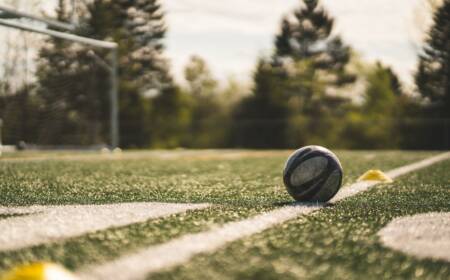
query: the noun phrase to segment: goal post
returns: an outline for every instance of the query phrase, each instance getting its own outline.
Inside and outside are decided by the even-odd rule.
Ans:
[[[2,138],[2,128],[3,122],[1,118],[0,119],[0,156],[1,156],[3,151]]]
[[[6,27],[34,33],[41,34],[77,43],[91,46],[96,48],[105,49],[110,51],[110,62],[104,62],[99,64],[109,73],[110,79],[109,97],[110,101],[110,137],[109,144],[112,149],[118,148],[120,144],[119,139],[119,121],[118,98],[119,93],[118,66],[118,44],[114,42],[98,40],[61,31],[53,30],[49,28],[56,28],[69,31],[72,31],[76,28],[71,24],[64,23],[53,20],[42,19],[35,16],[13,10],[13,9],[0,5],[0,25]],[[35,26],[14,20],[24,18],[28,20],[41,23],[47,27]]]

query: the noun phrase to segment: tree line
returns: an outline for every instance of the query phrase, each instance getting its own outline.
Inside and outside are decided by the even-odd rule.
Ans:
[[[450,149],[450,0],[445,0],[434,12],[433,23],[419,56],[419,62],[415,75],[416,94],[405,89],[400,80],[391,68],[379,62],[370,64],[361,60],[353,49],[334,30],[334,19],[317,0],[300,0],[299,7],[283,17],[270,55],[259,57],[253,75],[253,86],[249,89],[232,80],[224,87],[214,78],[205,60],[197,55],[192,56],[184,70],[185,84],[177,84],[171,74],[168,60],[164,54],[164,41],[167,29],[161,4],[158,0],[122,1],[91,0],[77,7],[78,35],[104,40],[111,40],[119,43],[119,105],[121,146],[125,148],[173,148],[177,147],[198,148],[293,148],[309,144],[317,144],[337,148],[370,149]],[[96,50],[49,37],[39,51],[35,80],[11,91],[7,80],[0,83],[0,116],[4,121],[4,143],[24,142],[50,145],[65,144],[90,144],[107,143],[109,135],[109,101],[107,93],[110,87],[108,70],[98,61],[109,61],[108,51]],[[67,0],[58,0],[57,19],[66,22],[74,16],[68,10]]]

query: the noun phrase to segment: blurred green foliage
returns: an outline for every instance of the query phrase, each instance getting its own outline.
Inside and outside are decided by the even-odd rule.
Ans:
[[[78,10],[79,27],[77,34],[103,40],[113,40],[119,43],[120,125],[121,146],[125,148],[230,148],[238,147],[263,149],[270,148],[294,148],[309,144],[316,144],[336,148],[365,149],[450,149],[450,38],[450,1],[446,0],[435,12],[434,23],[419,59],[420,63],[415,76],[418,91],[404,88],[392,69],[377,62],[373,64],[362,61],[352,49],[333,30],[334,20],[316,0],[302,0],[299,7],[281,20],[279,31],[275,36],[273,53],[259,58],[256,64],[251,88],[232,79],[222,84],[215,79],[205,60],[197,55],[192,56],[184,70],[185,83],[177,85],[170,73],[170,65],[164,55],[164,40],[167,29],[159,0],[128,1],[92,0]],[[40,51],[36,81],[14,90],[8,86],[8,81],[0,81],[0,117],[4,120],[3,143],[14,144],[21,142],[58,145],[63,144],[109,144],[109,73],[97,60],[110,61],[108,52],[74,45],[66,41],[49,39]],[[58,19],[66,21],[69,16],[65,9],[67,0],[59,0]]]

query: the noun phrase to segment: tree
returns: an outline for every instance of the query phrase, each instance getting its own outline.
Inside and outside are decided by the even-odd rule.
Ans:
[[[419,57],[419,66],[415,78],[418,89],[420,93],[429,103],[429,108],[433,108],[431,114],[435,117],[450,118],[450,29],[450,0],[445,0],[441,7],[437,9],[434,15],[434,22],[422,51]]]
[[[275,45],[276,49],[274,59],[284,61],[294,61],[307,60],[311,62],[314,69],[321,72],[328,77],[329,86],[333,85],[339,87],[353,82],[355,79],[354,75],[347,73],[346,67],[350,60],[351,52],[349,47],[345,45],[340,37],[332,34],[334,24],[334,20],[330,17],[324,9],[320,7],[318,0],[304,0],[304,6],[294,11],[292,16],[283,18],[280,33],[276,36]]]
[[[292,15],[283,17],[279,34],[275,37],[275,51],[270,59],[263,59],[259,61],[254,78],[254,84],[253,95],[244,100],[236,113],[236,120],[241,120],[236,125],[241,128],[239,133],[234,134],[244,146],[267,147],[292,147],[305,144],[312,140],[316,143],[323,143],[324,133],[332,133],[333,124],[329,120],[336,119],[340,107],[346,100],[342,98],[328,94],[330,88],[340,88],[352,83],[355,79],[354,75],[349,74],[346,68],[351,56],[350,48],[344,44],[340,37],[332,34],[333,28],[333,19],[318,4],[318,0],[304,0],[302,6],[294,11]]]
[[[214,79],[208,66],[204,60],[198,56],[192,56],[189,61],[184,70],[184,75],[187,85],[185,91],[190,98],[191,102],[192,115],[189,135],[191,136],[190,147],[200,147],[207,148],[224,146],[226,141],[224,132],[227,128],[226,125],[224,108],[220,102],[219,97],[218,81]]]
[[[404,97],[397,92],[401,86],[397,77],[390,67],[386,67],[378,62],[368,71],[365,78],[367,85],[363,97],[363,102],[361,106],[349,112],[347,116],[347,125],[341,137],[345,141],[347,146],[351,148],[363,149],[368,148],[372,149],[391,148],[398,148],[401,139],[399,134],[397,121],[401,116],[400,100]]]
[[[399,78],[395,72],[393,71],[391,67],[385,67],[385,69],[389,77],[389,79],[391,82],[391,87],[394,92],[396,96],[404,96],[404,92],[402,84]]]
[[[98,39],[116,41],[119,45],[119,83],[120,87],[119,106],[121,147],[149,147],[154,142],[165,142],[157,139],[155,118],[161,119],[165,117],[154,115],[159,113],[176,115],[180,107],[162,108],[154,109],[154,105],[163,106],[181,104],[177,101],[179,93],[169,72],[168,62],[164,55],[164,41],[166,30],[162,9],[158,0],[144,0],[140,1],[122,0],[115,1],[101,0],[86,1],[84,6],[78,9],[79,35]],[[109,87],[109,73],[97,60],[110,61],[110,52],[85,46],[76,46],[66,41],[52,39],[46,48],[41,51],[42,61],[39,81],[47,95],[53,95],[66,99],[64,104],[72,104],[70,109],[64,114],[74,118],[72,122],[66,118],[62,123],[82,124],[84,122],[92,125],[91,119],[101,120],[101,131],[108,131],[109,107],[108,91]],[[59,0],[58,18],[65,21],[70,15],[64,10],[67,5],[65,0]],[[57,85],[68,81],[74,81],[75,85],[66,88],[64,95],[54,89],[65,88]],[[85,83],[75,83],[82,79]],[[166,124],[174,127],[178,124]],[[66,65],[58,65],[58,61]],[[175,98],[169,103],[169,98]],[[69,129],[70,125],[64,125]]]
[[[42,102],[40,118],[42,124],[37,142],[44,144],[92,144],[107,143],[109,138],[107,121],[109,117],[109,101],[107,91],[109,87],[108,71],[99,65],[95,61],[89,54],[90,48],[67,40],[49,38],[44,46],[40,49],[37,76],[39,85],[37,91]],[[62,21],[68,21],[70,14],[67,9],[67,0],[59,0],[57,10],[57,20]],[[86,30],[77,30],[77,33],[85,36],[90,35]],[[83,24],[87,24],[87,14],[82,14]]]
[[[331,139],[336,127],[332,120],[338,118],[340,114],[339,109],[348,101],[343,98],[328,93],[333,89],[341,88],[354,82],[356,77],[347,71],[351,56],[351,49],[343,43],[342,39],[337,35],[333,35],[334,20],[319,4],[319,0],[303,0],[303,5],[294,11],[291,16],[283,18],[280,33],[276,36],[275,45],[276,49],[273,59],[275,63],[287,69],[289,76],[287,81],[289,95],[286,100],[290,103],[297,103],[302,105],[292,109],[293,118],[304,124],[303,132],[299,132],[296,137],[291,137],[297,145],[309,141],[317,143],[324,143],[323,139]],[[308,136],[304,135],[308,130]]]
[[[217,90],[218,82],[214,79],[208,66],[205,61],[200,57],[195,55],[191,57],[184,70],[184,77],[186,81],[188,86],[188,90],[193,96],[202,97],[210,97],[216,94]]]
[[[151,114],[152,142],[152,146],[158,148],[174,148],[186,146],[190,142],[186,139],[189,134],[190,116],[191,111],[189,107],[189,102],[186,95],[176,86],[173,86],[169,88],[165,88],[163,93],[158,94],[152,101],[153,109]]]
[[[162,90],[165,88],[169,88],[174,84],[169,73],[168,63],[164,55],[164,46],[163,42],[167,31],[164,20],[164,14],[158,0],[144,0],[140,1],[126,0],[110,1],[96,0],[102,2],[109,3],[116,12],[117,18],[114,18],[113,33],[108,36],[115,35],[114,40],[120,43],[121,53],[121,66],[127,71],[121,71],[122,77],[128,81],[133,81],[135,87],[142,91],[153,89]]]
[[[312,143],[328,146],[338,146],[341,140],[338,136],[339,132],[342,127],[341,120],[349,103],[349,99],[335,94],[330,94],[326,91],[329,89],[329,80],[318,72],[314,66],[313,61],[305,59],[294,63],[287,73],[286,86],[286,101],[289,107],[289,117],[288,142],[288,147],[297,147]]]
[[[167,118],[166,125],[172,130],[180,127],[176,120],[173,116],[179,115],[183,109],[180,104],[180,92],[176,87],[170,74],[168,62],[164,55],[164,45],[163,41],[166,35],[166,26],[164,20],[164,13],[158,0],[145,0],[141,1],[126,0],[106,1],[116,13],[113,26],[113,37],[120,46],[120,51],[121,103],[121,134],[124,146],[148,146],[158,142],[159,147],[166,140],[157,138],[168,133],[156,130],[165,128],[153,120]],[[167,108],[156,108],[156,106],[166,106],[176,106]],[[178,135],[182,131],[177,131]]]
[[[3,121],[3,142],[10,144],[16,144],[20,141],[36,141],[37,137],[36,133],[39,131],[37,124],[37,114],[39,106],[38,100],[34,97],[36,88],[34,84],[34,65],[30,62],[30,58],[35,58],[35,48],[42,45],[41,39],[34,34],[10,28],[11,29],[2,29],[2,39],[0,43],[3,54],[0,60],[0,71],[1,75],[0,88],[0,117]],[[26,1],[6,0],[1,3],[3,3],[16,9],[33,13],[38,12],[38,7],[39,1],[35,0]]]
[[[40,45],[42,43],[36,35],[29,32],[24,32],[11,28],[6,29],[2,29],[2,39],[0,43],[0,49],[2,49],[3,54],[0,60],[0,73],[2,74],[2,78],[0,82],[0,95],[7,94],[14,94],[14,92],[23,90],[32,84],[33,76],[32,66],[29,61],[30,58],[35,56],[34,48]],[[18,0],[3,0],[2,3],[17,10],[24,11],[31,13],[37,13],[38,9],[39,1],[35,0],[22,1]]]
[[[262,57],[258,62],[254,77],[255,85],[253,90],[253,94],[243,99],[236,109],[233,115],[232,144],[237,147],[256,148],[283,148],[287,146],[287,133],[289,113],[288,103],[286,101],[286,92],[284,88],[285,84],[284,80],[286,76],[284,69],[275,66]]]
[[[426,101],[422,117],[427,118],[421,129],[422,134],[434,136],[432,138],[428,137],[422,145],[433,149],[446,149],[450,148],[450,53],[450,0],[445,0],[441,6],[436,9],[433,18],[433,24],[427,38],[421,54],[419,56],[419,63],[415,78],[416,84],[420,94]]]

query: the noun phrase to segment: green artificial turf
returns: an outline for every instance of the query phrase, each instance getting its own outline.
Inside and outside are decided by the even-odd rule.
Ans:
[[[431,212],[450,212],[450,160],[417,172],[407,175],[392,184],[378,186],[369,191],[347,199],[317,212],[313,215],[304,216],[261,233],[235,242],[212,254],[199,255],[187,264],[168,271],[153,275],[148,279],[302,279],[450,279],[450,263],[427,259],[421,260],[381,246],[376,233],[395,217]]]
[[[202,210],[187,211],[186,213],[176,214],[163,218],[154,219],[143,223],[139,223],[128,226],[99,231],[75,238],[71,238],[61,242],[41,245],[15,251],[0,252],[0,273],[18,264],[39,261],[46,261],[59,263],[70,269],[77,269],[84,265],[111,260],[118,257],[125,252],[134,251],[146,246],[164,242],[187,233],[194,233],[206,230],[215,225],[236,220],[244,219],[250,216],[262,212],[261,208],[250,208],[222,206],[218,205]]]
[[[84,265],[113,259],[125,253],[153,244],[164,242],[183,234],[203,231],[215,225],[242,219],[275,208],[292,201],[282,185],[281,174],[284,163],[290,151],[279,152],[191,151],[175,152],[134,152],[113,156],[88,153],[67,154],[57,153],[23,155],[0,160],[0,206],[41,204],[45,205],[76,204],[92,204],[143,201],[176,202],[208,202],[215,205],[211,208],[187,212],[124,227],[96,232],[56,243],[42,245],[10,252],[0,252],[0,272],[20,263],[45,260],[60,263],[72,269],[77,269]],[[368,169],[375,168],[386,170],[419,160],[435,154],[427,152],[344,152],[337,152],[345,171],[345,184],[351,183],[361,174]],[[8,217],[0,215],[0,219]]]
[[[0,160],[0,205],[61,204],[91,204],[142,201],[178,202],[206,202],[244,206],[272,206],[292,200],[284,189],[281,176],[284,163],[289,153],[285,152],[274,152],[264,156],[252,156],[251,151],[240,158],[227,159],[222,157],[220,150],[201,157],[189,156],[161,158],[151,153],[142,157],[126,157],[112,160],[108,157],[104,159],[99,155],[91,155],[83,157],[76,155],[72,161],[69,157],[34,160]],[[344,184],[351,182],[369,168],[389,169],[430,156],[431,153],[419,152],[339,152],[338,155],[342,162],[345,174]]]

